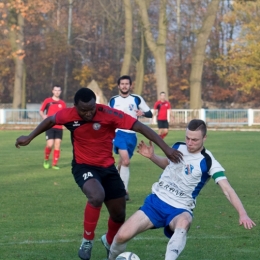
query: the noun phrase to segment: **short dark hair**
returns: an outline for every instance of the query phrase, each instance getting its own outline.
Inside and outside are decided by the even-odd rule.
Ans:
[[[204,121],[199,119],[194,119],[190,121],[187,127],[188,130],[192,131],[196,131],[200,130],[202,132],[203,138],[207,133],[207,127]]]
[[[56,84],[52,86],[52,90],[56,87],[60,88],[61,90],[61,86],[57,84]]]
[[[96,96],[95,94],[91,89],[87,88],[82,88],[80,89],[76,92],[76,93],[74,97],[74,104],[76,104],[77,105],[79,101],[85,102],[89,102],[92,98],[93,99],[96,101]]]
[[[120,77],[117,81],[118,87],[120,85],[120,81],[125,79],[129,80],[130,84],[131,85],[132,85],[132,81],[131,77],[127,75],[124,75]]]
[[[163,94],[167,94],[163,91],[159,93],[161,94],[159,95]]]

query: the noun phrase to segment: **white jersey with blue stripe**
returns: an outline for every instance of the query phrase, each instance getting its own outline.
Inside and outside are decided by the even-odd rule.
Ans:
[[[190,153],[187,149],[186,144],[178,142],[172,147],[183,153],[183,161],[177,164],[170,161],[168,166],[164,170],[160,177],[158,182],[154,183],[152,187],[152,192],[154,193],[162,200],[173,207],[186,209],[192,212],[196,205],[196,198],[203,187],[208,181],[211,176],[214,179],[216,183],[222,179],[226,179],[224,172],[224,169],[217,160],[213,157],[212,153],[204,148],[200,153]]]
[[[150,109],[149,107],[141,96],[135,94],[131,94],[126,97],[123,97],[119,95],[113,96],[110,100],[108,104],[108,106],[122,111],[131,116],[135,118],[137,118],[136,114],[136,110],[143,110],[141,111],[146,112],[150,111]],[[122,131],[134,133],[134,131],[121,129]]]

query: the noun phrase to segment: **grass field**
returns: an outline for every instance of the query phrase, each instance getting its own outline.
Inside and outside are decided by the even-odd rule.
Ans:
[[[72,155],[69,134],[66,130],[63,142],[60,163],[61,170],[57,171],[51,169],[46,170],[42,167],[45,136],[40,134],[29,146],[16,149],[14,145],[17,137],[29,131],[1,131],[0,136],[0,159],[1,163],[0,186],[0,260],[8,260],[69,260],[78,259],[77,253],[82,237],[82,231],[83,213],[86,200],[72,177],[70,164]],[[179,259],[188,260],[255,260],[260,259],[260,239],[259,224],[253,230],[246,230],[238,224],[238,215],[222,193],[219,187],[211,180],[198,197],[194,220],[188,235],[187,244]],[[260,217],[259,209],[260,193],[259,183],[260,178],[259,161],[260,140],[258,132],[217,132],[209,131],[206,146],[222,164],[230,182],[240,197],[250,217],[258,224]],[[135,154],[131,163],[130,194],[131,200],[127,204],[127,216],[131,215],[142,203],[146,195],[150,193],[152,183],[157,180],[161,170],[139,154]],[[133,251],[143,260],[163,260],[167,241],[163,234],[163,229],[148,231],[139,235],[128,244],[128,251]],[[106,231],[107,212],[104,206],[101,215],[96,232],[96,237],[91,260],[105,260],[105,250],[101,244],[100,238]],[[184,138],[184,131],[172,131],[166,140],[169,145]],[[162,154],[157,148],[158,153]]]

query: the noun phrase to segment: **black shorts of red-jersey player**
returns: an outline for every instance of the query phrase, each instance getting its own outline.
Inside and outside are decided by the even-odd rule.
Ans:
[[[45,133],[46,137],[46,140],[54,139],[58,139],[62,140],[63,136],[63,131],[62,129],[54,128],[50,128],[52,129],[48,129]]]
[[[167,120],[157,120],[157,124],[159,129],[168,129],[169,128],[169,124]]]
[[[108,167],[101,167],[84,164],[77,164],[75,161],[72,165],[72,172],[75,180],[79,187],[82,189],[83,186],[85,182],[93,178],[99,181],[102,185],[105,192],[105,197],[104,201],[120,198],[125,196],[126,194],[125,187],[122,180],[114,164]]]

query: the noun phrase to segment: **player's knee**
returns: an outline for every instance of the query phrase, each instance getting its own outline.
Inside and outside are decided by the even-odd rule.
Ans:
[[[60,150],[60,144],[57,145],[56,143],[54,146],[55,151],[56,150]]]
[[[191,216],[185,216],[181,218],[177,221],[176,226],[182,228],[186,229],[187,230],[189,229],[191,224],[192,220]]]
[[[123,159],[122,162],[122,166],[129,167],[130,163],[130,159],[129,158],[127,159]]]
[[[122,229],[120,229],[116,235],[115,240],[117,243],[122,244],[128,241],[129,238],[127,236],[127,232],[126,232]]]
[[[192,222],[187,219],[185,219],[181,221],[180,226],[186,230],[189,230],[191,223]]]
[[[94,207],[101,207],[103,203],[104,199],[104,197],[100,196],[90,197],[92,196],[88,197],[88,202]]]
[[[88,192],[84,192],[84,189],[83,191],[84,193],[88,199],[88,201],[92,206],[97,207],[101,207],[104,201],[105,197],[104,191],[103,193],[102,191],[99,193],[94,193]]]

